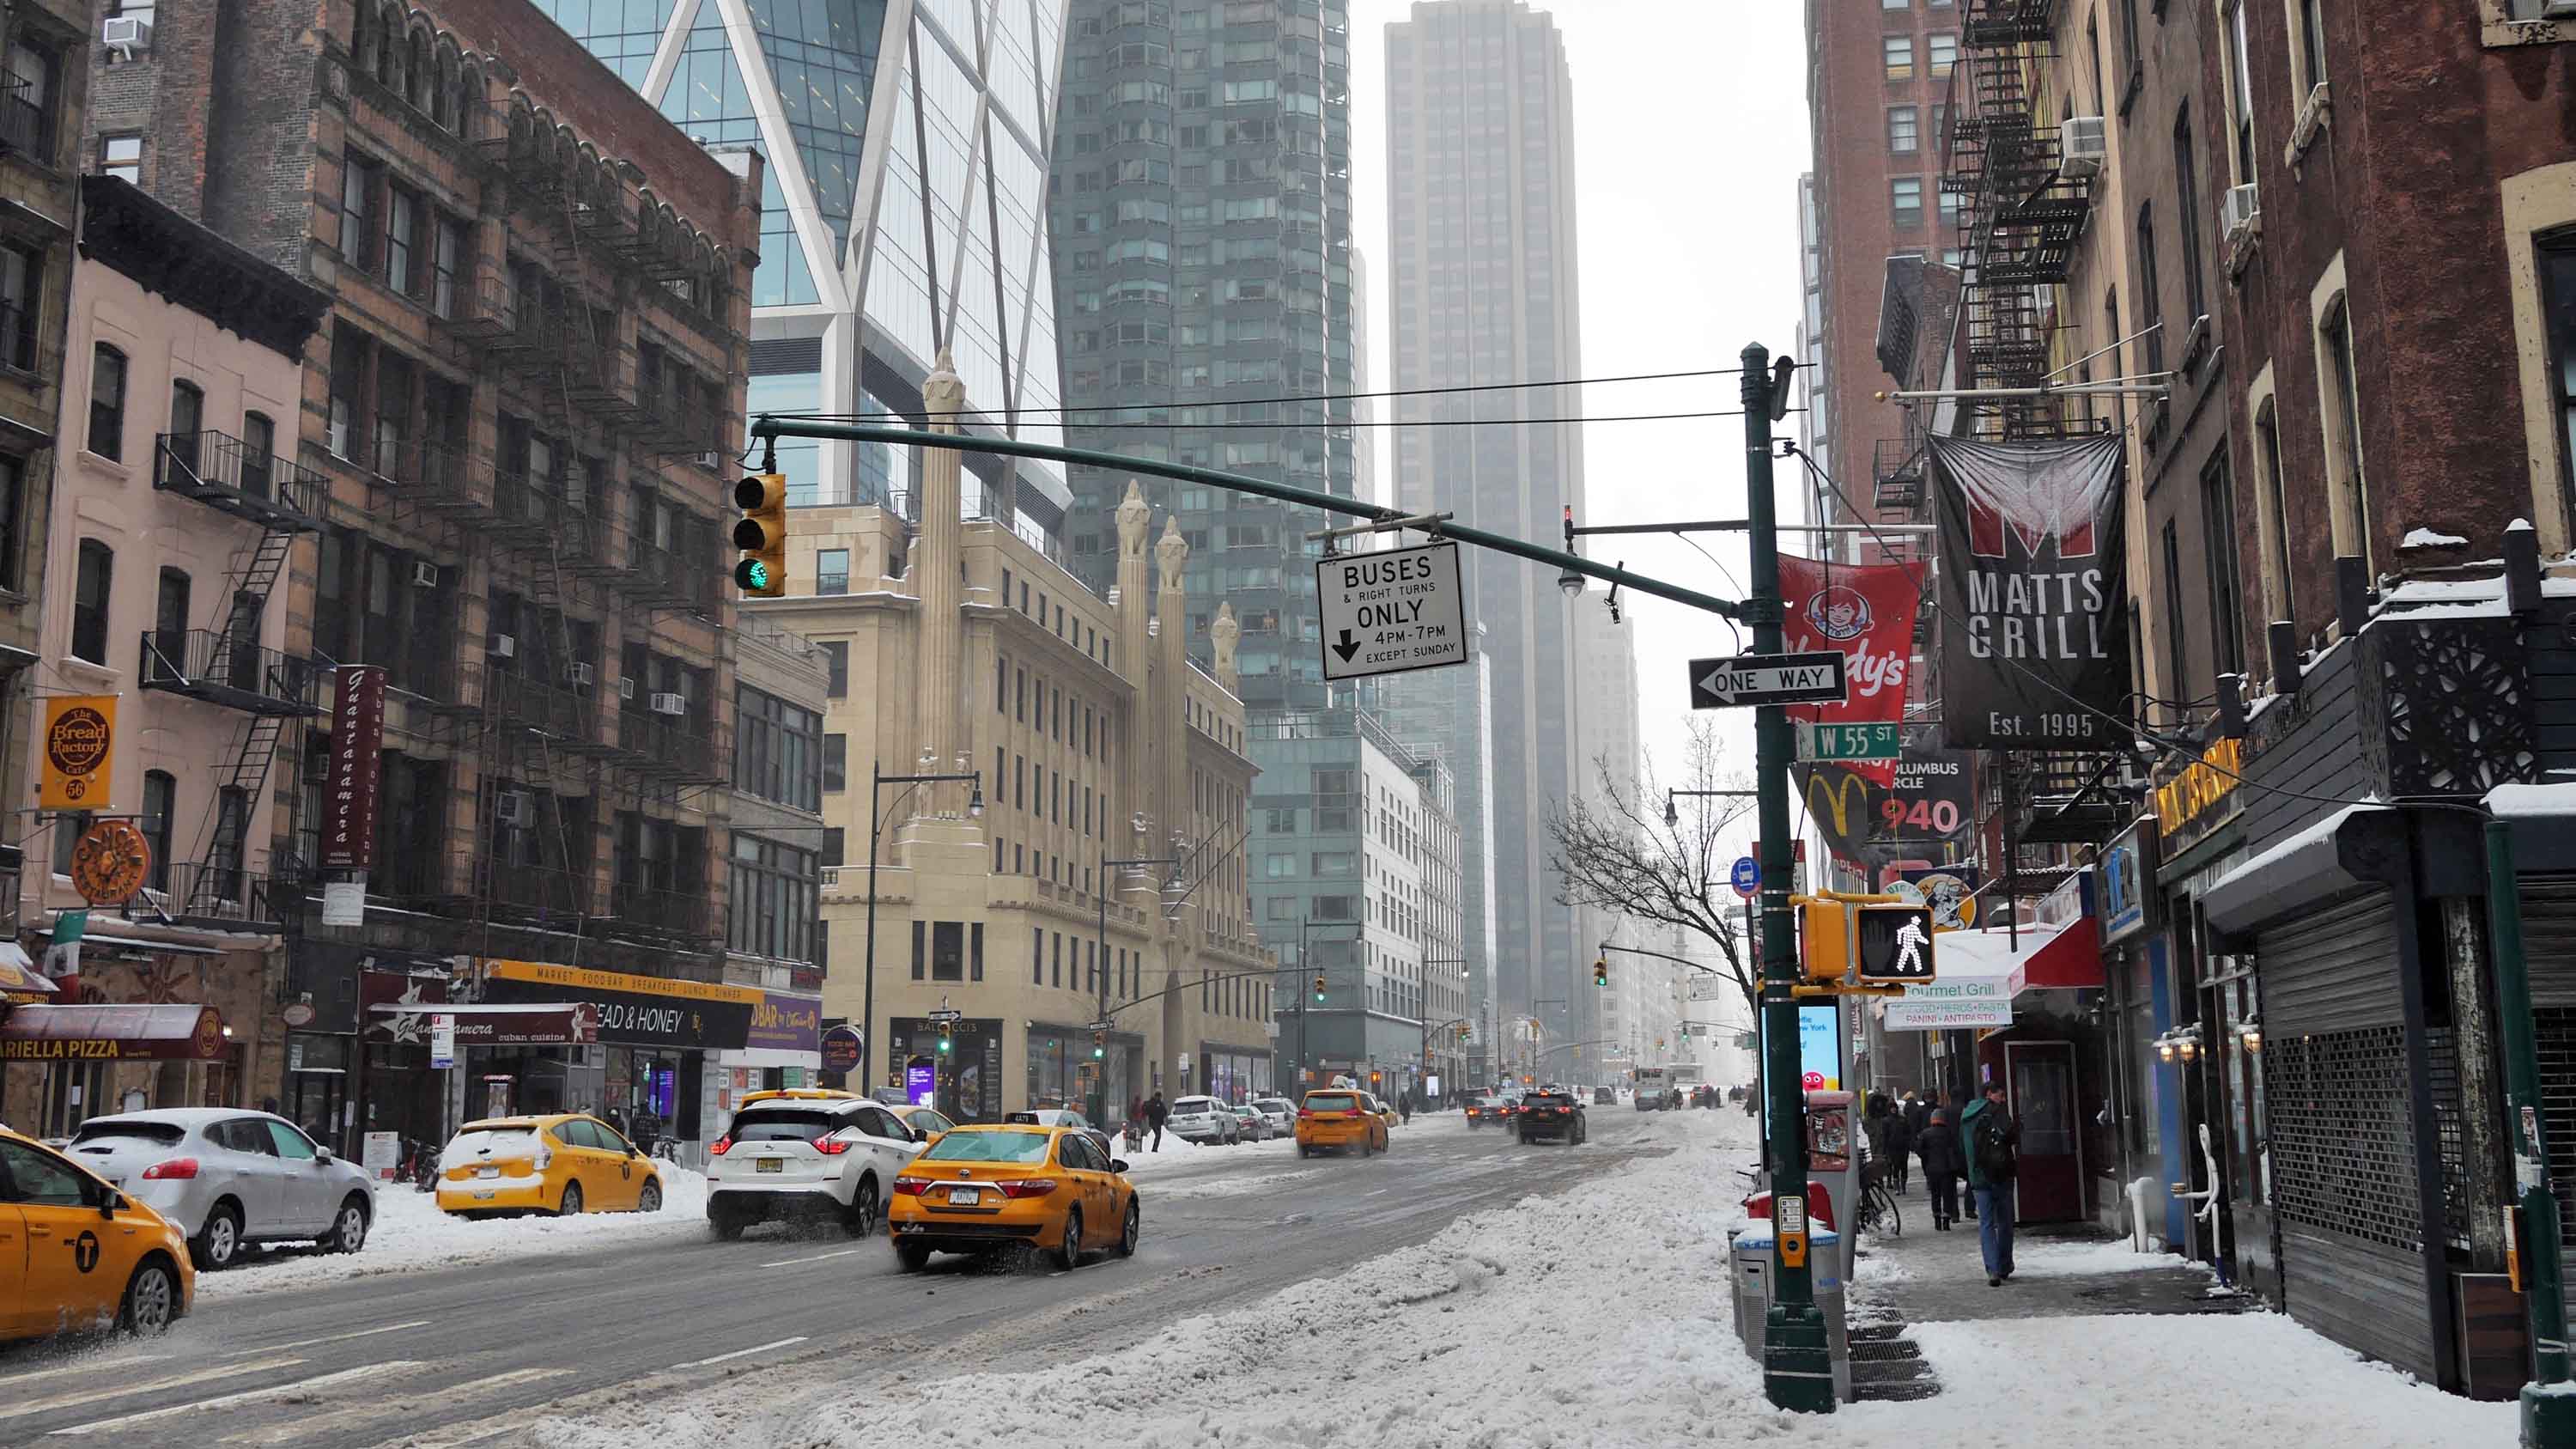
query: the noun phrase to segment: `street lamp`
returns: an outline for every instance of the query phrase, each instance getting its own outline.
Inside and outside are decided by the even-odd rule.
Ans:
[[[1127,869],[1180,864],[1180,856],[1110,860],[1104,855],[1099,861],[1098,922],[1096,946],[1097,1013],[1093,1027],[1096,1036],[1106,1031],[1110,1016],[1110,949],[1106,936],[1106,912],[1113,881],[1123,878]],[[1088,1098],[1088,1120],[1097,1125],[1105,1122],[1107,1064],[1105,1056],[1097,1057]],[[1141,811],[1131,819],[1131,828],[1138,837],[1144,833],[1146,821]]]
[[[1422,1070],[1426,1078],[1430,1075],[1431,1059],[1431,1040],[1433,1032],[1466,1022],[1468,1018],[1458,1018],[1433,1026],[1429,1025],[1426,1012],[1422,1041]],[[1429,970],[1433,967],[1455,965],[1463,967],[1471,963],[1464,957],[1429,957],[1420,962],[1425,978],[1423,984],[1427,991]]]
[[[1759,793],[1752,790],[1686,790],[1668,789],[1664,823],[1669,828],[1678,828],[1679,822],[1675,801],[1677,797],[1754,798]]]
[[[871,826],[869,834],[868,891],[864,961],[861,1082],[863,1092],[869,1087],[867,1063],[879,1049],[873,1026],[879,850],[882,827],[891,811],[878,808],[883,788],[900,784],[907,788],[895,798],[898,806],[921,784],[968,781],[972,787],[968,804],[969,818],[980,818],[984,804],[979,771],[885,776],[878,764],[871,762]],[[925,766],[935,762],[935,753],[925,749],[921,762]]]

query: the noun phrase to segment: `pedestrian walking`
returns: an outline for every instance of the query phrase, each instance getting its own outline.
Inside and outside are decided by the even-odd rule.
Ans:
[[[1870,1159],[1879,1164],[1882,1174],[1887,1171],[1890,1158],[1889,1130],[1893,1115],[1890,1102],[1883,1094],[1871,1093],[1866,1104],[1863,1127]]]
[[[1152,1150],[1158,1154],[1169,1112],[1168,1107],[1158,1090],[1144,1103],[1144,1112],[1153,1134]]]
[[[1409,1126],[1410,1119],[1416,1108],[1416,1101],[1414,1091],[1408,1087],[1399,1096],[1399,1112],[1402,1123]]]
[[[1946,1231],[1959,1219],[1958,1182],[1966,1167],[1957,1129],[1952,1125],[1947,1108],[1929,1112],[1925,1129],[1913,1144],[1922,1161],[1935,1229]]]
[[[1964,1116],[1969,1103],[1969,1096],[1964,1090],[1954,1089],[1948,1095],[1948,1109],[1950,1123],[1961,1132],[1960,1146],[1963,1172],[1968,1143],[1964,1133]],[[1962,1216],[1969,1220],[1975,1220],[1977,1216],[1975,1201],[1972,1194],[1962,1200]]]
[[[1910,1138],[1919,1138],[1928,1126],[1934,1109],[1927,1097],[1912,1090],[1904,1092],[1902,1112],[1906,1120]]]
[[[2000,1083],[1988,1083],[1981,1100],[1970,1106],[1962,1118],[1961,1131],[1967,1154],[1967,1174],[1980,1225],[1981,1250],[1991,1286],[1999,1286],[2013,1274],[2014,1195],[2019,1129],[2004,1107],[2005,1089]]]
[[[1904,1192],[1909,1184],[1913,1133],[1900,1104],[1891,1103],[1884,1135],[1888,1150],[1886,1160],[1891,1190]]]

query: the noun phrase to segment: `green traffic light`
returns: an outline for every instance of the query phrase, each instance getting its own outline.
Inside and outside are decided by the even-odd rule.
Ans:
[[[950,1041],[943,1039],[939,1042],[937,1050],[941,1054],[948,1054],[951,1049]]]
[[[748,591],[767,590],[773,581],[769,568],[765,561],[757,559],[746,559],[737,564],[736,579],[739,586]]]

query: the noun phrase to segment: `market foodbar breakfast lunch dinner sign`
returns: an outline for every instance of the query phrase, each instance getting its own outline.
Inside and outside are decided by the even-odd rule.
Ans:
[[[539,962],[492,960],[482,966],[482,1000],[495,1003],[588,1004],[597,1012],[599,1040],[604,1043],[732,1050],[745,1048],[764,993],[757,988],[600,971]]]

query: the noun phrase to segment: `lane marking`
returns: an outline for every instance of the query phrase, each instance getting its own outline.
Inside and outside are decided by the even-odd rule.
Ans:
[[[38,1378],[60,1380],[68,1373],[78,1373],[120,1370],[172,1358],[167,1354],[148,1354],[109,1362],[104,1360],[94,1361],[75,1356],[42,1368],[0,1377],[0,1387]]]
[[[108,1430],[311,1390],[389,1372],[396,1372],[421,1366],[413,1361],[389,1361],[183,1404],[173,1405],[54,1430],[55,1436],[82,1436]]]
[[[102,1400],[156,1392],[237,1374],[292,1367],[304,1363],[304,1359],[291,1357],[255,1361],[250,1363],[208,1366],[152,1382],[61,1394],[47,1398],[14,1403],[0,1410],[0,1419],[14,1419],[65,1408],[71,1408]]]
[[[757,1346],[734,1351],[708,1358],[675,1365],[671,1371],[695,1369],[714,1365],[799,1344],[808,1340],[808,1336],[796,1336]]]
[[[233,1352],[222,1356],[229,1358],[261,1353],[281,1352],[318,1345],[335,1343],[429,1326],[431,1320],[420,1320],[328,1336],[307,1339]]]
[[[803,1265],[855,1254],[871,1250],[864,1247],[853,1247],[800,1258],[759,1264],[758,1268],[765,1269]]]
[[[318,1415],[245,1429],[217,1441],[223,1444],[282,1444],[398,1416],[410,1416],[414,1411],[405,1405],[376,1401]],[[484,1396],[523,1384],[564,1377],[578,1372],[569,1367],[523,1369],[479,1378],[427,1392],[423,1395],[442,1399],[469,1394]]]

